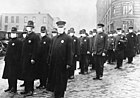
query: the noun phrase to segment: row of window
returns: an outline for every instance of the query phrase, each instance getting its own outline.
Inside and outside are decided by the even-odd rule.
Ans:
[[[8,25],[5,25],[4,28],[5,31],[8,31]],[[17,31],[19,29],[19,25],[16,25]]]
[[[11,16],[11,23],[19,23],[19,16],[17,16],[13,17],[15,16]],[[26,15],[24,18],[24,23],[27,23],[28,21],[28,17]],[[8,17],[9,16],[5,16],[5,23],[8,23],[9,22]],[[45,17],[43,17],[43,23],[46,23],[47,22],[47,18]],[[35,24],[36,20],[36,17],[34,16],[33,15],[32,20]],[[16,18],[16,21],[15,19]]]

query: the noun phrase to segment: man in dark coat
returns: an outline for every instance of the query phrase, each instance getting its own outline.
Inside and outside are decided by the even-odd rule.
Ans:
[[[95,37],[93,50],[93,54],[95,57],[95,64],[96,74],[96,78],[92,78],[95,80],[101,80],[100,76],[101,78],[103,75],[103,71],[105,60],[107,49],[108,42],[107,44],[108,40],[107,42],[108,36],[105,32],[104,34],[103,28],[104,26],[105,25],[101,24],[96,25],[98,26],[97,33]]]
[[[126,40],[127,40],[125,36],[125,35],[122,34],[122,29],[121,28],[117,28],[117,34],[118,34],[115,38],[115,51],[117,63],[117,67],[116,65],[115,69],[120,69],[120,67],[122,67],[123,60],[125,55],[124,56],[126,45]]]
[[[66,22],[62,21],[59,21],[56,23],[58,27],[58,35],[56,36],[52,39],[52,43],[50,55],[50,64],[49,75],[47,88],[49,91],[53,91],[54,93],[55,98],[60,98],[64,97],[64,94],[66,90],[68,77],[68,70],[72,64],[72,59],[73,55],[72,50],[72,38],[66,34],[65,35],[65,30],[64,25],[65,27]]]
[[[39,60],[37,66],[38,66],[37,69],[37,73],[38,73],[37,77],[38,77],[40,81],[40,85],[36,88],[41,89],[46,88],[46,86],[48,75],[49,68],[48,63],[48,59],[49,51],[51,43],[51,39],[52,38],[48,37],[47,32],[47,30],[45,26],[42,26],[41,29],[41,39],[40,43],[39,56]]]
[[[139,55],[140,53],[140,30],[138,30],[137,35],[137,48],[138,50],[137,49]]]
[[[114,54],[115,44],[115,37],[114,37],[112,32],[110,32],[110,34],[108,36],[108,46],[107,50],[108,48],[107,52],[108,60],[108,64],[112,64],[113,62],[114,55],[115,53]]]
[[[22,69],[22,74],[25,84],[25,91],[23,92],[21,92],[21,94],[25,94],[25,96],[29,96],[33,94],[34,89],[34,85],[35,73],[36,70],[35,70],[38,59],[37,55],[38,56],[39,45],[40,39],[38,35],[37,35],[33,32],[34,26],[34,25],[33,21],[28,21],[28,26],[27,24],[26,28],[28,32],[27,36],[24,41],[23,43],[22,54],[22,64],[23,68]]]
[[[73,55],[73,59],[72,66],[69,71],[69,79],[74,79],[74,73],[76,69],[76,61],[78,61],[79,53],[78,49],[79,51],[79,42],[78,38],[74,35],[75,33],[74,28],[70,28],[69,33],[69,34],[72,38],[73,44],[72,45]]]
[[[79,41],[80,47],[79,51],[80,49],[80,68],[81,70],[79,74],[83,74],[83,75],[88,73],[88,55],[90,54],[90,50],[89,39],[86,35],[86,30],[84,29],[80,31],[80,33],[81,37],[79,39],[80,43]]]
[[[22,41],[20,41],[17,37],[16,32],[17,34],[17,29],[16,27],[12,27],[11,34],[11,38],[8,44],[6,55],[4,61],[5,59],[5,65],[3,74],[2,78],[4,79],[8,79],[8,84],[9,86],[7,90],[5,90],[5,92],[9,91],[13,93],[16,93],[17,91],[17,78],[18,80],[21,76],[21,63],[20,61],[22,49]]]
[[[126,36],[127,40],[126,52],[126,56],[128,59],[128,63],[131,64],[133,60],[133,58],[135,55],[135,51],[137,42],[136,35],[133,30],[133,27],[129,27],[129,32]]]

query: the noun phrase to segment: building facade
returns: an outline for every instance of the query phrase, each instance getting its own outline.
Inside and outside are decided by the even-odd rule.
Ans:
[[[51,32],[53,28],[53,19],[49,14],[37,13],[33,14],[29,14],[23,13],[25,14],[17,13],[19,14],[15,13],[11,13],[13,14],[7,13],[3,13],[2,15],[1,13],[0,24],[0,30],[8,32],[10,32],[12,27],[15,26],[13,27],[17,27],[18,31],[23,31],[26,26],[28,21],[31,20],[34,22],[35,28],[35,32],[37,33],[41,32],[40,31],[41,26],[46,26],[46,27],[49,33],[50,32]]]
[[[116,28],[120,27],[124,29],[123,30],[127,31],[128,29],[128,27],[133,26],[136,31],[139,30],[140,30],[140,0],[97,0],[97,6],[96,4],[97,10],[97,22],[100,23],[104,23],[105,25],[105,31],[109,31],[116,30]]]

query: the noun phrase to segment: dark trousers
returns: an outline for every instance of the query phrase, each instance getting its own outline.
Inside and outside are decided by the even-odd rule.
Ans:
[[[39,79],[40,81],[40,86],[45,86],[46,88],[47,79],[45,78],[41,78]]]
[[[112,63],[114,58],[114,51],[112,50],[108,50],[108,63]]]
[[[128,57],[128,63],[132,63],[133,59],[133,57]]]
[[[81,73],[84,74],[84,72],[88,72],[88,55],[86,54],[81,54],[80,57],[80,63]]]
[[[54,92],[54,96],[56,97],[53,98],[60,98],[64,97],[64,95],[65,91],[56,91],[58,92]]]
[[[100,55],[95,55],[95,67],[96,73],[96,77],[99,78],[103,76],[103,70],[105,61],[105,57],[104,57]]]
[[[76,63],[77,59],[75,58],[73,58],[72,66],[69,70],[68,75],[69,73],[68,78],[71,78],[69,77],[74,76],[74,73],[76,69]]]
[[[25,83],[25,92],[35,91],[34,90],[34,81],[33,80],[31,81],[24,81]]]
[[[117,68],[120,68],[122,66],[123,60],[124,59],[117,59]]]
[[[8,79],[8,83],[9,87],[7,88],[12,89],[16,91],[17,91],[17,79]]]
[[[91,66],[93,70],[94,68],[95,70],[95,60],[94,56],[90,55],[89,56],[89,64],[93,65]]]

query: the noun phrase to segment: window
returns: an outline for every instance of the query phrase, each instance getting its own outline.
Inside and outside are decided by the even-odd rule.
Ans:
[[[4,30],[7,31],[8,31],[8,25],[5,25],[5,26]]]
[[[133,4],[131,3],[124,3],[123,6],[123,15],[132,15],[133,13]]]
[[[28,17],[26,15],[24,18],[24,23],[27,23],[28,21]]]
[[[34,24],[36,21],[36,17],[34,16],[32,20],[33,20]]]
[[[14,16],[11,16],[11,23],[14,23]]]
[[[16,23],[19,23],[19,16],[16,16]]]
[[[46,23],[47,22],[47,18],[45,17],[43,17],[43,23]]]
[[[8,16],[5,16],[5,23],[8,23]]]

